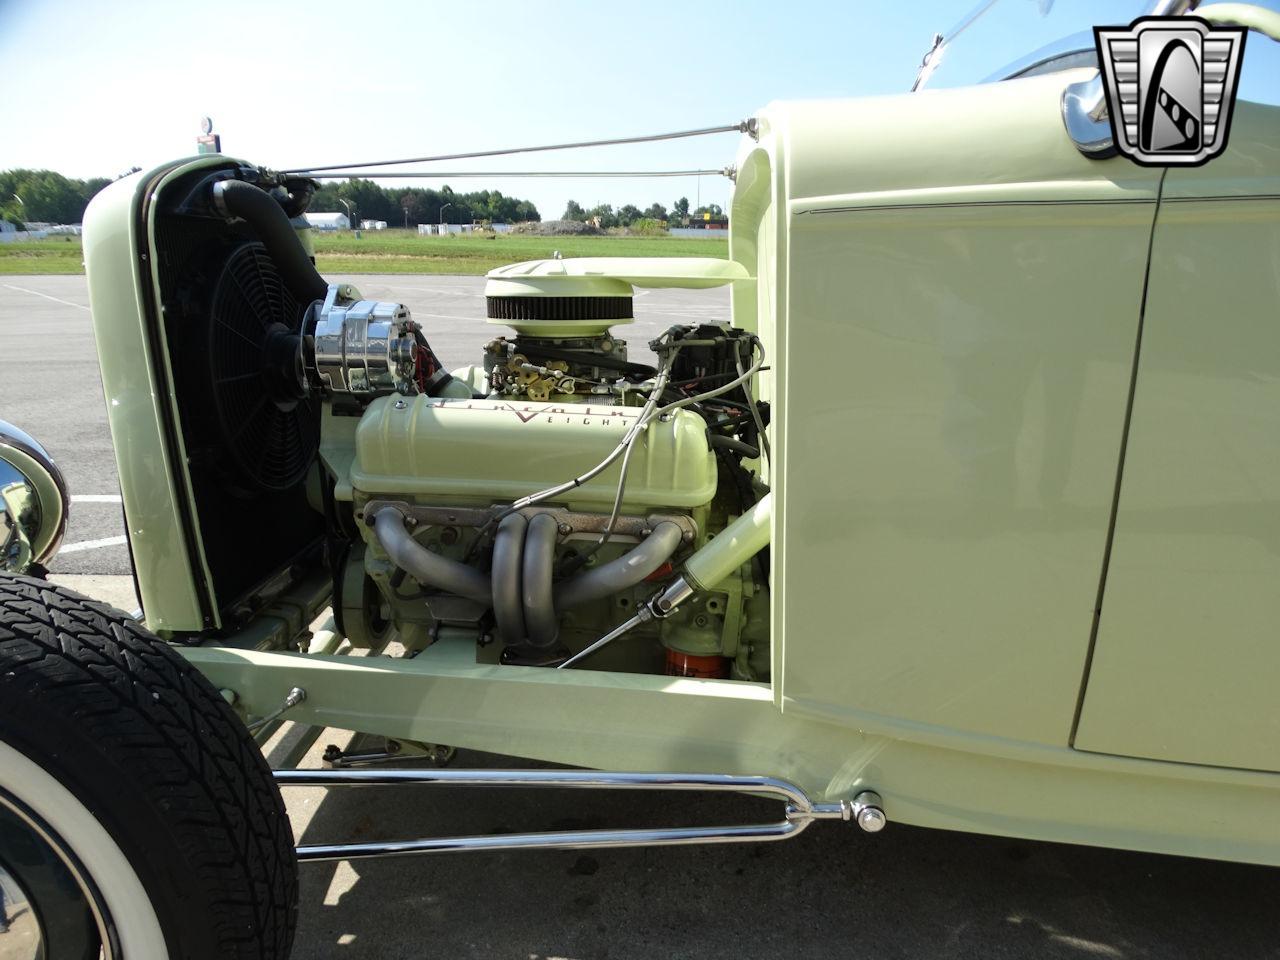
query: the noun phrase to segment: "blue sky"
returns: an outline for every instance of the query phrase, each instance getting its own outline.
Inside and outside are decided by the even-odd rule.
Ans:
[[[226,152],[266,166],[287,167],[656,132],[737,122],[771,100],[897,93],[907,89],[934,31],[946,32],[972,9],[977,0],[816,0],[709,2],[433,2],[153,2],[85,0],[0,0],[0,167],[48,167],[73,176],[108,176],[192,153],[201,115],[212,116]],[[1124,22],[1141,0],[1058,0],[1045,18],[1046,0],[1000,0],[996,13],[981,20],[954,48],[954,80],[972,80],[1045,43],[1090,24]],[[654,181],[451,180],[455,190],[494,188],[536,201],[544,217],[558,217],[570,196],[584,205],[670,202],[681,195],[724,204],[730,187],[721,177]],[[733,161],[736,139],[727,135],[690,141],[449,164],[452,169],[717,169]]]

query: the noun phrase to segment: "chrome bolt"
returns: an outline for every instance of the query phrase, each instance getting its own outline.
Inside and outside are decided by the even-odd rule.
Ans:
[[[881,806],[882,800],[878,794],[872,791],[864,791],[856,796],[853,801],[857,825],[864,831],[870,833],[876,833],[882,830],[887,824],[887,817]]]
[[[858,824],[863,831],[870,833],[875,833],[881,831],[887,823],[887,819],[883,811],[878,808],[868,807],[859,813]]]
[[[562,522],[558,524],[558,532],[563,535],[567,535],[572,532],[572,528],[570,524],[566,522]]]

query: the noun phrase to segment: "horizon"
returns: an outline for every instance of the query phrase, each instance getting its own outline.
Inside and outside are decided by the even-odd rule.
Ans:
[[[240,0],[205,9],[145,0],[107,5],[78,0],[0,0],[0,57],[17,67],[10,82],[37,77],[39,96],[7,96],[0,104],[0,169],[46,168],[76,179],[107,177],[194,154],[202,116],[211,116],[226,155],[274,169],[630,136],[737,123],[773,100],[905,94],[935,31],[948,32],[973,9],[974,0],[921,2],[808,0],[779,9],[763,0],[692,5],[660,0],[642,11],[572,0],[537,9],[511,0],[464,4],[390,2],[378,5],[355,27],[349,9],[334,2],[253,4]],[[382,186],[439,188],[446,183],[458,192],[493,190],[535,203],[543,219],[558,219],[571,199],[584,207],[671,204],[683,195],[693,207],[715,203],[727,209],[731,183],[720,175],[663,179],[556,180],[494,176],[481,178],[377,179]],[[1063,34],[1063,23],[1109,22],[1134,5],[1098,0],[1054,4],[1045,0],[1001,0],[950,55],[963,82],[970,82]],[[452,162],[449,170],[717,170],[733,163],[741,135],[724,134],[685,140]],[[1272,49],[1251,73],[1280,76],[1280,59]],[[1250,96],[1251,79],[1245,75],[1240,93]]]

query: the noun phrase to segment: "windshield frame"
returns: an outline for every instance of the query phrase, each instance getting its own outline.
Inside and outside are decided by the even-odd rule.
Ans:
[[[1088,53],[1094,53],[1093,65],[1096,69],[1096,48],[1091,30],[1081,30],[1044,45],[1031,52],[1008,63],[1000,69],[988,75],[977,83],[983,84],[1055,71],[1051,64]],[[999,0],[983,0],[945,34],[935,34],[933,45],[924,55],[911,90],[915,92],[926,88],[934,72],[944,59],[949,45],[996,6]],[[1194,10],[1201,0],[1151,0],[1143,10],[1141,16],[1179,16]],[[1088,63],[1072,63],[1063,65],[1060,69],[1091,65]]]

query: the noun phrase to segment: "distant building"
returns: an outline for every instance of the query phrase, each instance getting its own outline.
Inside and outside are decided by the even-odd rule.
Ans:
[[[307,212],[304,216],[310,226],[314,229],[324,231],[346,230],[350,228],[350,219],[343,213],[319,213]]]
[[[474,224],[425,224],[419,223],[418,228],[419,235],[470,235],[474,229]]]
[[[25,222],[25,229],[30,232],[37,232],[49,235],[68,235],[79,236],[81,232],[81,224],[60,224],[48,222]]]
[[[362,230],[384,230],[388,228],[388,222],[384,220],[360,220],[360,226]]]

